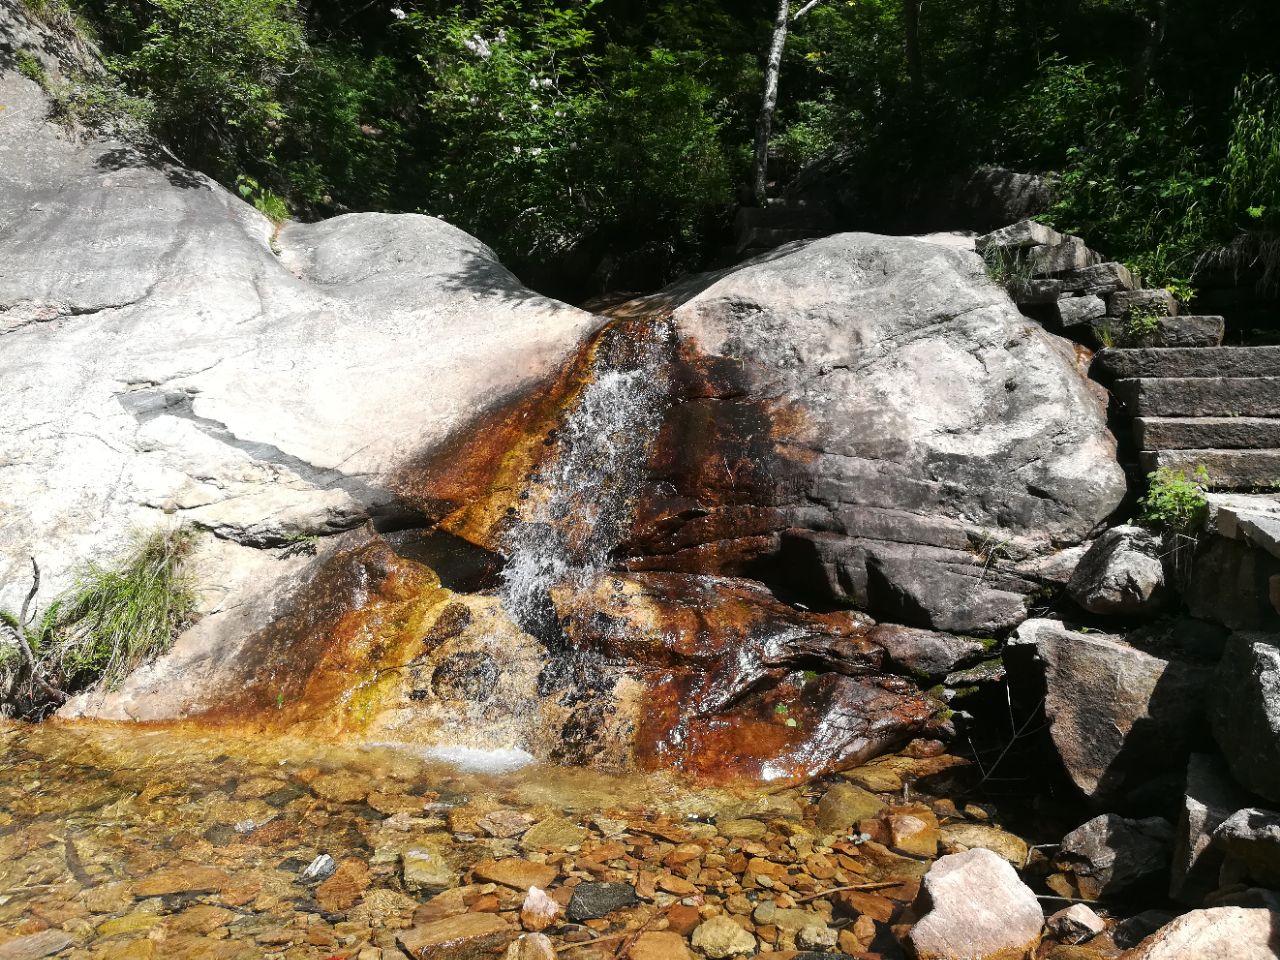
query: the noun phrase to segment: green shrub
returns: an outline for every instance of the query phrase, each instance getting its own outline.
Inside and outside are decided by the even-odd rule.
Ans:
[[[278,226],[288,220],[290,215],[288,206],[284,199],[272,191],[260,185],[256,179],[242,174],[236,181],[237,190],[242,197],[253,204],[256,209]]]
[[[19,50],[16,55],[17,68],[20,74],[43,87],[48,87],[48,76],[42,61],[28,50]]]
[[[1148,490],[1140,502],[1140,518],[1144,523],[1173,533],[1190,534],[1202,524],[1208,504],[1206,496],[1211,477],[1203,466],[1197,466],[1189,478],[1184,470],[1162,467],[1148,475]]]
[[[1159,306],[1152,304],[1140,304],[1131,309],[1125,321],[1124,336],[1126,342],[1134,344],[1141,342],[1159,329],[1160,322],[1167,314]]]
[[[132,547],[119,563],[111,566],[89,565],[62,604],[60,635],[48,654],[56,659],[73,686],[84,686],[100,680],[110,687],[123,679],[130,671],[166,651],[181,630],[192,622],[197,598],[185,568],[198,539],[192,527],[180,526],[138,535]]]
[[[83,73],[54,85],[49,90],[51,101],[51,118],[70,129],[83,128],[132,144],[150,146],[155,142],[151,130],[155,112],[154,103],[146,97],[130,94],[113,76]]]

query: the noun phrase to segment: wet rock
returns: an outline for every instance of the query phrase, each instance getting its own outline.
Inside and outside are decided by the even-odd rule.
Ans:
[[[180,894],[217,891],[225,887],[231,879],[228,873],[220,868],[192,864],[181,867],[176,867],[159,870],[132,884],[133,896],[140,898]]]
[[[887,808],[887,804],[871,792],[853,784],[844,783],[833,786],[825,793],[819,803],[816,825],[821,834],[844,833],[861,820],[876,817]]]
[[[520,919],[522,927],[527,931],[540,932],[555,924],[562,912],[562,906],[537,887],[530,887],[520,908]]]
[[[602,918],[616,911],[637,903],[636,889],[631,884],[623,883],[589,882],[580,884],[573,889],[573,894],[565,911],[567,919],[574,922]]]
[[[692,946],[713,960],[723,960],[743,954],[755,954],[757,939],[732,920],[723,915],[710,918],[698,926],[692,936]]]
[[[516,935],[516,930],[494,914],[482,913],[469,913],[412,928],[397,935],[397,943],[415,960],[481,960],[503,950]]]
[[[423,848],[417,848],[404,851],[401,855],[402,867],[402,876],[406,889],[415,892],[434,894],[455,886],[459,883],[458,873],[439,849]]]
[[[301,877],[302,881],[322,881],[329,878],[337,870],[337,862],[328,854],[320,854],[312,860],[302,872]]]
[[[888,845],[896,851],[913,856],[933,859],[938,853],[939,831],[937,819],[929,807],[919,805],[912,807],[894,807],[884,820],[888,830]]]
[[[537,933],[523,935],[509,945],[504,960],[555,960],[556,952],[552,941],[544,935]],[[633,951],[632,957],[636,956]]]
[[[1274,960],[1280,953],[1280,914],[1268,910],[1222,907],[1193,911],[1179,917],[1149,936],[1124,956],[1124,960],[1246,960]]]
[[[1213,694],[1208,705],[1208,714],[1213,733],[1237,781],[1269,800],[1280,802],[1280,648],[1276,635],[1237,633],[1230,637],[1223,657],[1217,669]]]
[[[940,841],[945,854],[954,854],[977,848],[987,849],[999,855],[1017,869],[1022,869],[1027,863],[1029,852],[1028,844],[1019,837],[997,827],[982,824],[962,823],[951,823],[940,827]]]
[[[1113,798],[1157,775],[1183,769],[1192,738],[1200,724],[1208,677],[1201,665],[1161,659],[1110,636],[1072,632],[1056,621],[1033,620],[1021,625],[1012,643],[1033,643],[1045,667],[1046,694],[1045,705],[1053,741],[1070,777],[1087,797],[1100,802]]]
[[[1047,928],[1060,940],[1074,944],[1086,942],[1104,932],[1106,928],[1106,922],[1086,904],[1074,904],[1051,915],[1046,921]]]
[[[560,850],[581,844],[586,835],[586,830],[577,823],[562,817],[550,817],[539,822],[527,830],[520,839],[520,846],[526,850]]]
[[[478,826],[489,836],[499,838],[510,838],[519,836],[529,829],[534,822],[533,818],[527,814],[519,811],[502,809],[491,812],[478,819]]]
[[[684,938],[678,934],[665,931],[648,931],[640,934],[632,944],[628,955],[630,960],[694,960]]]
[[[1223,859],[1221,847],[1213,843],[1213,834],[1220,824],[1245,803],[1243,792],[1230,779],[1221,760],[1217,756],[1193,753],[1189,760],[1182,806],[1175,829],[1175,843],[1171,871],[1170,896],[1182,903],[1198,907],[1217,886]]]
[[[893,662],[903,669],[931,677],[942,677],[958,667],[967,665],[980,658],[985,651],[983,644],[972,638],[894,625],[882,624],[872,629],[868,636],[870,641],[883,647]]]
[[[547,888],[559,874],[556,867],[516,858],[508,858],[500,860],[488,860],[477,863],[472,867],[472,873],[478,880],[495,883],[526,892],[530,887]]]
[[[1079,542],[1120,502],[1125,487],[1105,428],[1102,399],[1076,368],[1073,346],[1029,324],[986,276],[980,256],[918,240],[847,234],[819,239],[785,254],[675,286],[654,298],[672,304],[680,340],[698,346],[684,357],[694,384],[673,410],[671,437],[663,442],[663,487],[648,490],[640,511],[649,521],[636,530],[634,550],[669,566],[699,558],[732,575],[754,561],[765,567],[789,549],[787,576],[841,601],[868,607],[873,616],[951,633],[1021,619],[1015,585],[977,561],[971,548],[997,527],[1032,554]],[[870,565],[880,559],[890,605],[881,612],[869,586]],[[686,455],[709,438],[729,470]],[[892,615],[905,601],[920,618],[907,622]],[[772,420],[768,441],[748,424]],[[1036,479],[1013,465],[1032,464]]]
[[[331,912],[347,910],[359,901],[370,884],[370,872],[367,863],[359,859],[349,858],[343,860],[332,875],[315,889],[315,899],[324,910]]]
[[[999,960],[1026,955],[1039,941],[1044,917],[1035,895],[1019,878],[1013,868],[996,854],[984,849],[975,849],[964,853],[945,856],[936,861],[925,876],[924,885],[930,899],[930,908],[912,929],[909,936],[919,960]]]
[[[0,960],[37,960],[57,953],[75,944],[75,938],[66,932],[59,930],[46,930],[36,933],[19,937],[0,944]]]
[[[1236,811],[1218,826],[1213,835],[1214,842],[1225,854],[1226,862],[1223,868],[1223,880],[1229,882],[1251,881],[1258,886],[1280,889],[1280,813],[1256,808],[1247,808]]]
[[[747,818],[739,818],[726,821],[722,823],[717,823],[717,830],[720,835],[730,839],[759,839],[765,836],[767,829],[765,824],[758,820]]]
[[[1083,895],[1089,899],[1111,896],[1135,884],[1163,873],[1170,867],[1173,835],[1172,825],[1162,818],[1152,817],[1139,820],[1124,818],[1114,814],[1105,814],[1087,822],[1064,837],[1055,862],[1072,873]]]
[[[1101,615],[1130,616],[1152,614],[1163,606],[1167,593],[1162,558],[1164,551],[1161,538],[1147,529],[1131,526],[1120,526],[1108,530],[1095,540],[1078,565],[1068,585],[1068,593],[1084,610]]]

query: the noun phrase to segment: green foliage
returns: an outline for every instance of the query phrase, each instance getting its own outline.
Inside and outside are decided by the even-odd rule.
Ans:
[[[1126,318],[1124,332],[1126,341],[1135,344],[1140,343],[1159,329],[1160,321],[1168,315],[1158,305],[1152,304],[1140,304],[1133,307]]]
[[[1026,251],[993,246],[984,251],[983,258],[987,274],[990,279],[1015,294],[1028,289],[1036,271],[1036,265]]]
[[[48,86],[48,77],[44,65],[38,57],[29,51],[20,49],[16,54],[16,64],[20,74],[43,87]]]
[[[49,91],[52,103],[51,118],[70,129],[85,128],[125,142],[149,146],[153,143],[151,128],[155,107],[149,99],[128,93],[112,76],[78,74],[53,86]]]
[[[1140,518],[1144,523],[1173,533],[1190,534],[1201,525],[1208,505],[1206,495],[1211,478],[1204,466],[1197,466],[1188,478],[1186,471],[1163,467],[1148,475],[1148,490],[1140,502],[1141,509]]]
[[[113,71],[126,80],[134,92],[150,99],[154,105],[154,122],[167,141],[189,162],[229,177],[247,163],[270,161],[285,110],[278,96],[280,81],[305,53],[306,43],[294,0],[118,0],[107,5],[107,16],[116,20],[116,29],[131,33],[134,45],[109,60]]]
[[[138,535],[132,547],[119,563],[110,566],[88,565],[60,609],[61,635],[48,654],[57,660],[63,673],[80,686],[100,680],[110,686],[121,681],[131,670],[166,651],[179,632],[192,622],[197,598],[185,569],[198,537],[191,527],[180,526]]]
[[[257,179],[241,174],[236,181],[237,192],[246,200],[278,226],[290,218],[288,206],[282,197],[258,183]]]

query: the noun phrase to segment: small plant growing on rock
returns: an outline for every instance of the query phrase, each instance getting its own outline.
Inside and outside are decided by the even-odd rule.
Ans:
[[[1036,270],[1036,265],[1032,257],[1024,251],[994,246],[987,248],[983,255],[988,277],[1014,295],[1027,290],[1030,286]]]
[[[44,66],[40,59],[29,51],[25,50],[19,50],[16,55],[16,62],[18,71],[21,75],[43,87],[48,87],[48,77]]]
[[[1166,315],[1158,306],[1151,304],[1135,306],[1130,312],[1126,320],[1124,331],[1124,337],[1127,343],[1140,343],[1159,329],[1160,320]]]
[[[1188,477],[1185,471],[1166,467],[1159,468],[1148,476],[1148,490],[1140,501],[1141,511],[1140,518],[1144,523],[1171,533],[1191,535],[1203,521],[1208,502],[1206,496],[1211,479],[1205,467],[1197,466]]]

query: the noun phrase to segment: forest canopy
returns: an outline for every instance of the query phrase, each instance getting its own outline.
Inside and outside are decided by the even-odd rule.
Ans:
[[[474,0],[464,3],[398,0],[73,0],[75,17],[99,40],[114,81],[109,95],[67,95],[71,102],[115,97],[184,162],[211,174],[275,217],[319,218],[349,211],[417,211],[443,217],[480,236],[518,269],[551,262],[582,273],[640,259],[663,277],[710,262],[735,204],[751,202],[751,153],[777,5],[773,0],[651,4],[634,0]],[[774,195],[806,164],[825,163],[861,198],[856,229],[910,229],[931,187],[988,162],[1057,176],[1051,221],[1186,295],[1205,266],[1273,260],[1280,217],[1280,6],[1272,0],[817,0],[789,24],[768,168]],[[37,14],[57,15],[64,0],[26,0]]]

